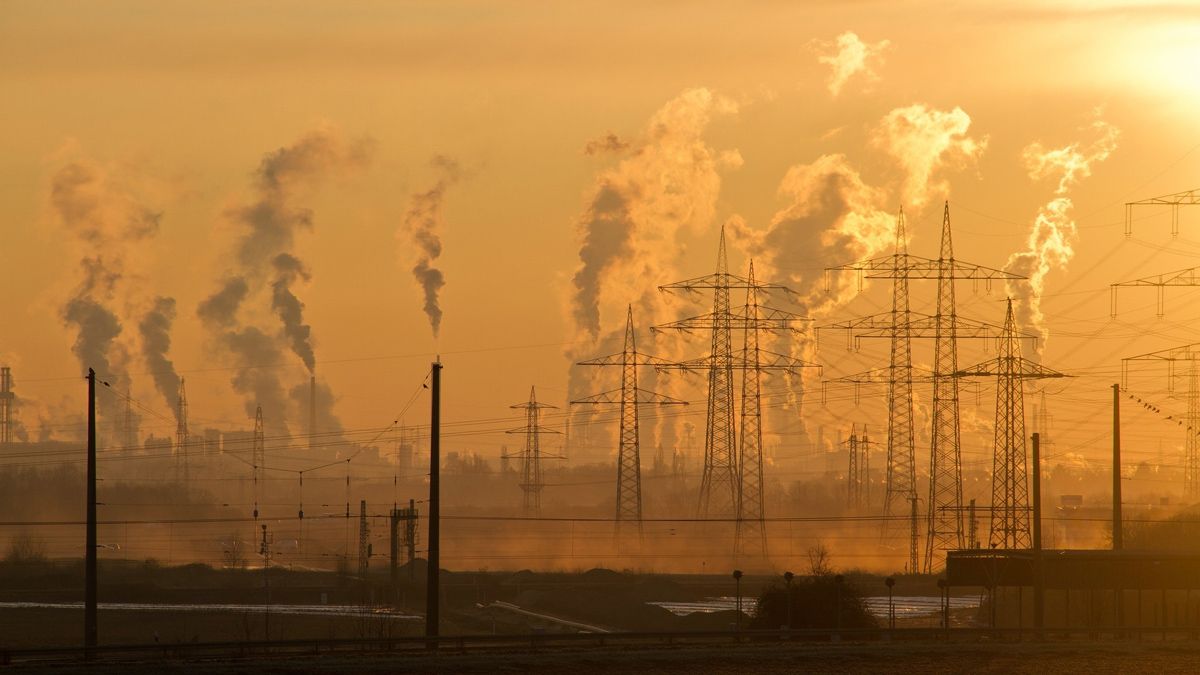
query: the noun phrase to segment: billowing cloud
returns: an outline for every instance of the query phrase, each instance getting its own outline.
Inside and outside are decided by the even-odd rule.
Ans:
[[[987,147],[987,136],[978,139],[967,136],[971,121],[969,114],[957,107],[948,111],[937,110],[920,103],[894,109],[882,118],[873,135],[872,143],[887,152],[905,172],[902,188],[903,205],[918,208],[928,202],[931,197],[946,198],[949,188],[947,180],[938,176],[941,170],[961,168],[975,162]]]
[[[128,281],[140,255],[140,247],[158,231],[161,214],[145,205],[137,194],[130,178],[87,158],[76,157],[57,169],[51,177],[49,195],[50,206],[67,237],[67,242],[79,256],[80,279],[60,308],[63,322],[76,333],[72,349],[82,369],[93,368],[115,391],[128,392],[131,384],[127,369],[128,351],[121,341],[123,326],[120,316],[121,307],[133,304],[139,286]],[[97,402],[108,434],[114,434],[124,419],[124,406],[116,396],[101,396]],[[124,439],[114,435],[112,440],[120,442]]]
[[[413,195],[403,221],[402,229],[396,235],[410,240],[416,252],[416,260],[411,270],[423,293],[423,310],[427,315],[434,338],[438,335],[443,314],[439,296],[441,288],[445,286],[445,278],[441,269],[435,266],[443,248],[440,233],[444,223],[444,203],[446,191],[461,179],[462,171],[458,163],[448,157],[437,155],[430,163],[438,175],[432,186],[427,190]]]
[[[838,36],[834,41],[819,43],[818,61],[831,67],[831,71],[827,85],[832,96],[838,96],[848,81],[856,75],[861,74],[861,79],[869,83],[879,80],[875,67],[882,62],[882,55],[890,43],[886,40],[871,44],[863,42],[855,32],[847,31]]]
[[[657,309],[660,302],[656,285],[674,281],[674,263],[680,251],[676,236],[684,228],[695,230],[711,225],[721,184],[720,169],[740,166],[742,160],[736,151],[718,152],[702,138],[713,117],[736,113],[737,105],[731,100],[704,88],[687,90],[658,110],[651,118],[640,138],[632,142],[627,157],[599,174],[578,225],[581,239],[580,262],[572,280],[571,314],[581,337],[599,339],[603,315],[608,317],[611,329],[623,330],[626,305],[641,303],[644,309]],[[644,325],[658,317],[640,311],[639,324]]]
[[[1022,156],[1030,178],[1034,180],[1050,179],[1057,180],[1053,198],[1039,209],[1026,240],[1026,249],[1009,256],[1006,268],[1029,279],[1008,282],[1008,293],[1014,300],[1015,317],[1021,327],[1035,331],[1044,340],[1039,340],[1039,352],[1048,334],[1040,304],[1047,274],[1053,269],[1064,270],[1074,255],[1073,245],[1077,237],[1077,228],[1072,214],[1073,203],[1069,195],[1072,187],[1091,174],[1094,165],[1106,159],[1116,149],[1119,130],[1098,117],[1085,131],[1093,138],[1086,142],[1078,141],[1062,147],[1048,148],[1036,141],[1024,149]]]

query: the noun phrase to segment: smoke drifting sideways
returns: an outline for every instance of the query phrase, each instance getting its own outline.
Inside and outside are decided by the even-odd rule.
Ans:
[[[818,61],[831,67],[831,71],[827,84],[830,94],[835,97],[839,95],[847,82],[857,74],[862,73],[862,78],[868,86],[880,79],[875,68],[882,63],[884,53],[890,44],[887,39],[873,44],[863,42],[859,36],[853,32],[848,31],[839,35],[834,41],[817,43]]]
[[[907,208],[919,209],[934,195],[948,199],[949,185],[945,178],[939,179],[934,176],[943,169],[961,169],[977,160],[987,147],[987,137],[976,139],[967,135],[971,122],[970,116],[959,107],[946,111],[934,109],[924,104],[919,104],[893,109],[882,119],[873,136],[872,143],[886,152],[902,167],[906,173],[901,192],[901,203]]]
[[[438,338],[443,312],[438,294],[445,284],[444,272],[435,265],[443,250],[440,232],[444,225],[444,203],[446,191],[461,180],[463,172],[457,161],[438,154],[429,162],[438,175],[434,183],[428,190],[413,195],[397,238],[408,238],[416,251],[416,260],[412,272],[423,293],[423,310],[428,318],[434,339]]]
[[[314,276],[295,251],[297,233],[313,229],[313,213],[298,202],[331,176],[361,168],[370,162],[372,143],[366,139],[347,142],[329,125],[309,132],[291,144],[265,154],[252,178],[253,200],[248,204],[231,209],[226,214],[238,233],[232,269],[227,270],[217,289],[198,305],[197,314],[216,352],[225,356],[237,370],[230,384],[243,398],[244,410],[250,418],[260,404],[269,427],[286,431],[288,399],[275,367],[282,363],[285,348],[297,356],[311,375],[315,369],[315,352],[311,325],[304,322],[304,304],[294,290],[298,282],[311,282]],[[318,412],[318,416],[333,419],[332,396],[321,399],[329,408]],[[267,325],[269,315],[274,317],[274,328]]]
[[[1047,148],[1037,141],[1024,148],[1023,158],[1029,176],[1032,180],[1057,179],[1053,198],[1039,209],[1027,237],[1025,250],[1012,254],[1005,268],[1028,279],[1007,282],[1007,292],[1014,300],[1015,319],[1023,329],[1035,332],[1039,337],[1036,352],[1037,358],[1042,354],[1049,334],[1041,307],[1041,298],[1048,273],[1053,269],[1065,270],[1073,257],[1078,231],[1072,214],[1073,202],[1069,195],[1072,188],[1091,174],[1094,166],[1108,158],[1118,145],[1119,129],[1101,119],[1097,117],[1085,130],[1094,138],[1086,143],[1079,141],[1059,148]]]
[[[113,169],[86,158],[77,158],[68,161],[51,175],[49,197],[50,208],[79,256],[80,279],[60,308],[60,315],[66,326],[76,332],[72,349],[85,373],[89,367],[116,392],[127,392],[132,388],[127,367],[131,359],[128,339],[123,341],[123,327],[118,307],[136,305],[138,284],[131,282],[136,277],[141,245],[158,233],[161,214],[145,205],[137,194],[132,177],[116,175]],[[124,419],[124,408],[118,396],[99,396],[97,404],[102,421],[102,433],[109,433],[110,442],[123,442],[117,434],[119,421]],[[126,433],[135,438],[139,416],[133,415]]]
[[[704,87],[684,91],[654,112],[638,137],[622,140],[610,133],[601,143],[590,143],[584,153],[616,158],[616,164],[600,170],[577,225],[580,241],[579,264],[573,276],[567,308],[577,337],[565,355],[572,361],[621,351],[627,307],[632,304],[641,350],[671,359],[675,338],[653,340],[646,327],[674,318],[657,286],[678,280],[676,263],[682,251],[681,232],[701,232],[713,224],[723,171],[740,167],[743,161],[736,150],[719,151],[707,144],[704,135],[712,120],[737,114],[737,103]],[[568,394],[573,400],[597,392],[599,369],[571,367],[568,378]],[[674,446],[674,423],[669,420],[653,430],[659,444]],[[672,395],[670,380],[647,375],[641,387]],[[572,428],[583,428],[592,411],[579,408]],[[593,433],[593,445],[599,445]]]

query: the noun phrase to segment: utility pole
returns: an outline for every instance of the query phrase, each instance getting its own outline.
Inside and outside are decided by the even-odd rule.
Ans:
[[[97,597],[98,579],[97,502],[96,487],[97,483],[96,448],[96,378],[95,371],[89,367],[87,376],[88,386],[87,431],[87,461],[85,571],[85,601],[84,634],[85,658],[90,661],[95,658],[95,649],[98,645],[98,612]]]
[[[439,574],[440,462],[440,404],[441,374],[442,366],[438,360],[431,365],[431,403],[429,512],[427,558],[426,605],[426,637],[436,638],[439,634]],[[430,648],[437,649],[438,643],[434,641],[429,643]]]
[[[1113,514],[1112,519],[1112,547],[1114,551],[1123,550],[1122,488],[1121,479],[1121,432],[1120,409],[1120,384],[1113,384],[1113,409],[1112,414],[1113,418],[1112,447],[1113,456],[1112,469],[1112,491],[1113,495],[1112,510]]]
[[[1034,618],[1035,628],[1042,629],[1044,622],[1044,597],[1045,593],[1042,542],[1042,511],[1041,488],[1040,437],[1040,433],[1033,433],[1032,438],[1033,497],[1033,547],[1035,559],[1034,610]]]
[[[521,462],[521,481],[519,485],[523,494],[523,513],[527,516],[536,516],[541,514],[541,495],[544,485],[541,460],[547,458],[540,450],[539,436],[544,433],[559,433],[558,431],[541,426],[539,420],[541,410],[557,407],[549,404],[538,403],[536,399],[535,387],[531,386],[529,402],[512,405],[511,409],[520,409],[525,411],[526,425],[522,428],[506,430],[508,434],[520,433],[525,435],[525,446],[520,456]]]
[[[640,539],[642,532],[642,509],[639,410],[639,405],[687,405],[684,401],[646,390],[638,386],[637,367],[670,365],[669,361],[637,351],[631,304],[628,308],[623,351],[619,353],[580,362],[576,365],[599,366],[621,366],[621,388],[604,392],[570,402],[574,404],[609,405],[618,403],[621,414],[617,463],[616,534],[619,539],[623,536],[623,527],[635,526]]]
[[[979,364],[957,374],[962,377],[996,377],[995,446],[993,464],[992,516],[990,542],[994,548],[1021,549],[1030,547],[1028,472],[1026,456],[1023,381],[1031,379],[1060,378],[1066,376],[1021,356],[1020,337],[1016,330],[1012,301],[1008,298],[1004,330],[996,358]]]

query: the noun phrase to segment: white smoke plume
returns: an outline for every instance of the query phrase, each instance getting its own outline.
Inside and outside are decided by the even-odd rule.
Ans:
[[[1024,148],[1022,156],[1030,178],[1034,180],[1049,178],[1057,180],[1053,199],[1039,209],[1026,240],[1026,249],[1010,255],[1006,268],[1029,279],[1008,282],[1007,292],[1014,300],[1015,319],[1020,327],[1038,333],[1038,354],[1042,350],[1048,332],[1040,304],[1047,274],[1053,269],[1065,270],[1074,255],[1073,245],[1077,237],[1077,228],[1072,214],[1073,202],[1069,195],[1071,188],[1091,174],[1094,165],[1106,159],[1116,148],[1120,130],[1098,117],[1086,130],[1093,138],[1089,143],[1077,142],[1058,148],[1047,148],[1037,141]]]
[[[120,318],[121,308],[134,304],[138,284],[130,282],[136,276],[141,245],[157,233],[161,214],[143,204],[130,178],[109,167],[86,158],[76,157],[60,167],[51,178],[49,199],[52,210],[78,256],[81,273],[80,280],[61,307],[61,316],[65,324],[76,332],[72,349],[84,371],[90,367],[116,391],[129,391],[131,385],[126,366],[129,360],[128,349],[121,341],[123,326]],[[115,434],[124,417],[124,406],[116,396],[100,396],[97,402],[107,432]]]
[[[946,111],[934,109],[924,104],[915,104],[910,106],[894,109],[883,117],[872,138],[873,144],[887,152],[906,171],[902,189],[902,203],[907,207],[920,208],[934,195],[946,199],[949,188],[947,181],[936,176],[940,170],[961,168],[977,160],[987,147],[987,136],[978,139],[967,136],[971,121],[969,115],[959,107]]]
[[[879,80],[879,76],[874,68],[882,62],[884,52],[890,44],[887,39],[873,44],[863,42],[855,32],[847,31],[838,36],[834,41],[819,43],[818,61],[831,67],[831,71],[827,84],[830,93],[836,97],[851,78],[860,73],[868,85]]]
[[[737,104],[703,88],[687,90],[654,113],[642,134],[617,165],[600,173],[579,224],[582,242],[579,254],[581,263],[573,278],[572,317],[581,337],[599,338],[603,314],[610,329],[623,330],[626,305],[646,300],[650,309],[658,309],[656,285],[674,281],[674,264],[679,251],[676,235],[685,228],[697,231],[711,224],[720,187],[720,169],[741,166],[741,157],[736,151],[720,152],[709,146],[702,136],[714,117],[736,113]]]
[[[737,113],[737,103],[706,88],[686,90],[654,112],[640,135],[604,145],[604,152],[620,157],[616,164],[600,171],[578,224],[580,236],[579,264],[573,277],[569,309],[577,336],[576,346],[566,352],[571,361],[620,351],[628,304],[632,304],[641,350],[665,356],[665,339],[654,345],[648,327],[672,318],[657,286],[678,280],[676,263],[681,252],[679,234],[684,231],[698,232],[712,225],[721,183],[721,171],[742,165],[737,150],[719,151],[709,145],[703,136],[712,120]],[[596,368],[571,367],[568,386],[571,399],[594,393]],[[670,394],[667,378],[657,379],[649,372],[642,386]],[[657,442],[674,447],[673,423],[659,428]],[[715,265],[715,251],[705,251],[700,259]],[[584,419],[575,419],[573,425],[582,428]]]
[[[822,155],[812,163],[790,167],[777,190],[787,204],[775,214],[765,231],[752,230],[738,219],[728,224],[741,245],[754,259],[759,276],[782,283],[796,290],[800,313],[819,320],[849,301],[857,293],[857,281],[850,275],[829,277],[830,286],[827,292],[824,268],[890,252],[895,242],[895,216],[884,209],[888,195],[882,190],[868,185],[843,154]],[[783,336],[775,349],[809,361],[815,361],[815,346],[810,336]],[[788,407],[798,412],[804,384],[800,376],[788,376]]]
[[[369,140],[345,141],[333,127],[321,126],[291,144],[265,154],[253,176],[254,199],[250,203],[230,210],[227,215],[239,233],[233,258],[234,264],[213,294],[200,303],[197,313],[209,335],[212,345],[238,368],[230,384],[243,396],[246,415],[252,415],[260,404],[271,424],[281,426],[288,402],[283,386],[273,368],[281,362],[284,348],[290,349],[312,373],[316,365],[311,326],[303,320],[304,305],[294,292],[296,282],[312,280],[311,272],[295,253],[296,234],[313,228],[313,213],[299,203],[311,190],[331,176],[359,168],[369,162],[371,147]],[[278,328],[268,328],[261,323],[268,313],[274,314]]]
[[[433,185],[426,191],[413,195],[403,221],[402,231],[397,233],[398,237],[405,235],[411,240],[416,252],[416,261],[411,271],[423,291],[423,310],[427,315],[434,338],[438,336],[443,313],[440,303],[439,294],[445,283],[444,273],[435,264],[443,251],[440,232],[444,224],[444,202],[446,191],[462,179],[462,170],[457,162],[447,157],[439,155],[431,159],[431,165],[439,175]]]

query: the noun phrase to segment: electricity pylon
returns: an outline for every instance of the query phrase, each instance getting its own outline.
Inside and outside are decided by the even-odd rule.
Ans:
[[[1125,203],[1125,235],[1128,239],[1132,233],[1133,208],[1139,206],[1164,205],[1171,206],[1171,214],[1172,218],[1171,229],[1173,237],[1177,236],[1179,231],[1179,210],[1180,206],[1200,205],[1200,189],[1195,189],[1182,192]]]
[[[718,427],[725,423],[720,414],[714,413],[722,407],[713,403],[712,386],[715,381],[728,381],[732,397],[732,371],[742,370],[740,433],[737,445],[728,457],[718,452],[706,453],[705,470],[702,479],[698,511],[703,518],[712,515],[732,515],[735,519],[735,553],[750,554],[752,542],[757,542],[755,550],[766,556],[765,510],[762,447],[761,379],[763,372],[784,372],[797,375],[801,368],[820,367],[796,358],[762,349],[759,334],[798,330],[795,324],[808,319],[793,313],[759,305],[759,294],[771,289],[788,290],[784,286],[756,281],[752,260],[747,277],[736,282],[747,291],[746,305],[738,308],[719,311],[654,327],[655,332],[671,330],[688,332],[694,330],[729,331],[742,330],[743,346],[740,356],[711,354],[700,358],[664,366],[656,369],[689,371],[707,369],[710,375],[710,417]],[[717,368],[728,373],[728,377],[713,378],[712,372]],[[724,239],[722,234],[720,258],[724,260]],[[725,485],[729,485],[729,500],[725,501]]]
[[[1142,361],[1166,362],[1168,369],[1167,381],[1169,394],[1174,395],[1175,390],[1176,362],[1187,362],[1187,370],[1188,386],[1185,418],[1178,423],[1186,429],[1184,440],[1184,491],[1186,498],[1193,501],[1200,500],[1200,364],[1200,342],[1181,346],[1122,359],[1122,377],[1124,384],[1128,385],[1128,369],[1131,362]]]
[[[1002,333],[996,325],[957,317],[955,301],[955,280],[983,281],[989,289],[992,281],[1024,278],[1006,271],[960,261],[954,257],[948,201],[944,207],[939,258],[933,259],[912,255],[907,252],[903,210],[898,213],[896,246],[894,254],[830,268],[826,271],[855,271],[864,279],[893,279],[893,311],[822,327],[848,330],[851,346],[861,337],[878,337],[892,340],[888,379],[889,432],[888,445],[888,489],[884,505],[884,517],[901,515],[903,506],[916,495],[915,444],[911,339],[932,338],[935,342],[934,358],[929,495],[927,506],[927,534],[923,568],[928,573],[938,568],[934,552],[964,547],[962,512],[961,440],[957,370],[957,340],[967,338],[990,338]],[[908,283],[912,279],[937,280],[937,308],[934,316],[909,310]],[[917,560],[910,560],[910,569],[918,569]]]
[[[253,434],[252,455],[251,461],[252,465],[253,493],[254,502],[253,516],[256,521],[259,516],[259,503],[260,489],[265,488],[265,483],[262,479],[264,470],[265,458],[265,440],[262,408],[260,404],[256,410],[255,426]],[[260,487],[261,481],[264,485]]]
[[[177,411],[176,470],[176,479],[183,481],[186,486],[190,479],[188,451],[190,443],[190,436],[188,426],[188,405],[184,379],[181,377],[178,396]]]
[[[525,445],[520,455],[521,465],[521,482],[519,486],[523,493],[523,512],[527,515],[541,515],[541,495],[544,485],[541,461],[545,457],[541,452],[539,442],[540,434],[560,432],[539,425],[540,410],[557,407],[549,404],[538,403],[536,399],[535,387],[531,386],[530,395],[528,402],[512,405],[511,409],[521,409],[525,411],[526,426],[509,430],[505,433],[520,433],[525,435]]]
[[[622,366],[621,387],[574,401],[570,404],[619,404],[621,414],[617,462],[616,533],[619,538],[625,526],[635,525],[640,538],[642,531],[642,508],[640,446],[638,405],[685,405],[685,401],[642,389],[638,386],[637,367],[668,365],[668,360],[637,352],[631,305],[629,306],[623,351],[619,353],[580,362],[577,365],[598,366]]]
[[[1016,331],[1011,298],[1008,298],[1003,337],[999,340],[998,357],[958,372],[959,377],[995,376],[996,380],[995,438],[990,543],[993,548],[1018,549],[1030,547],[1029,497],[1023,388],[1023,380],[1067,377],[1021,356],[1020,334]]]

